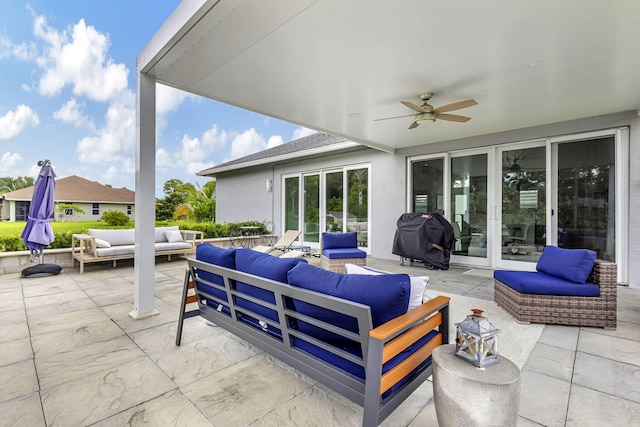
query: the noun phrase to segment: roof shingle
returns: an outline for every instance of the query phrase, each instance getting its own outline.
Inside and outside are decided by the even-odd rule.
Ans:
[[[126,188],[112,188],[94,181],[91,181],[74,175],[56,180],[55,197],[55,201],[62,202],[119,203],[135,204],[135,192]],[[33,186],[7,193],[3,197],[7,200],[18,200],[31,201],[35,186]]]

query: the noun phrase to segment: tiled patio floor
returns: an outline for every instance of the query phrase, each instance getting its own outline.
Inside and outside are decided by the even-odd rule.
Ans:
[[[181,348],[174,345],[176,325],[185,261],[159,262],[156,268],[156,306],[160,315],[136,321],[128,316],[133,304],[133,267],[125,262],[114,269],[109,265],[90,265],[82,276],[77,269],[65,268],[59,276],[21,280],[18,274],[0,276],[0,425],[15,426],[151,425],[228,426],[360,426],[362,409],[222,330],[197,318],[187,319]],[[617,331],[547,325],[522,372],[521,426],[624,426],[640,424],[640,291],[620,287]],[[493,298],[492,280],[485,274],[462,274],[470,269],[453,267],[446,271],[427,271],[432,280],[428,289],[488,300]],[[437,426],[430,382],[426,382],[382,425],[391,426]],[[369,266],[424,275],[424,267],[399,266],[398,262],[370,259]]]

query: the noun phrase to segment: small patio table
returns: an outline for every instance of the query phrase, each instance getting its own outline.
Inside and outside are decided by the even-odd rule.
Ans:
[[[260,227],[258,226],[242,226],[238,228],[241,230],[241,236],[240,245],[245,248],[250,247],[254,239],[258,234]]]
[[[433,366],[433,383],[434,401],[438,423],[441,427],[454,426],[514,426],[518,424],[518,419],[520,396],[520,370],[514,363],[501,355],[499,363],[483,368],[479,368],[455,355],[455,344],[441,345],[434,349],[432,354]]]

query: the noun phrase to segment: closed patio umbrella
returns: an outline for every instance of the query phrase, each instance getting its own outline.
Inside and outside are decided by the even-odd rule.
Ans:
[[[43,249],[47,247],[50,243],[54,241],[54,235],[49,220],[53,212],[54,204],[55,180],[55,174],[52,168],[49,160],[46,160],[37,162],[41,169],[34,187],[27,223],[21,235],[22,240],[31,251],[31,261],[38,259],[42,264]]]

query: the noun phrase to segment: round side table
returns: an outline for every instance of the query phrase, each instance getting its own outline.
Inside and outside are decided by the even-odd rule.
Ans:
[[[441,427],[456,426],[517,426],[520,398],[520,370],[514,363],[501,355],[499,363],[483,368],[478,368],[455,355],[455,344],[438,346],[432,353],[434,401],[438,423]]]

